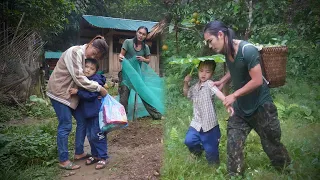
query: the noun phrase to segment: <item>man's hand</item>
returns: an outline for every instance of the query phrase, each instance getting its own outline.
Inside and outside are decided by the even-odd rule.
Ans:
[[[221,81],[212,81],[211,85],[214,86],[218,87],[219,90],[223,90],[222,89],[224,85]]]
[[[234,101],[235,102],[236,101],[236,97],[234,93],[229,95],[228,95],[223,102],[224,106],[227,107],[232,105]]]
[[[69,91],[70,94],[72,95],[77,94],[78,90],[79,89],[74,88],[70,88]]]

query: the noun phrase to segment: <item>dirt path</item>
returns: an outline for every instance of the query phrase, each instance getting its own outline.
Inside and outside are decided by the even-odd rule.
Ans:
[[[95,165],[86,166],[84,160],[77,163],[83,166],[78,170],[73,171],[77,174],[67,177],[62,177],[63,180],[131,180],[154,179],[159,179],[160,175],[160,170],[162,162],[163,142],[162,144],[163,133],[162,126],[159,121],[154,121],[147,119],[143,119],[134,122],[130,122],[129,126],[125,129],[112,132],[108,135],[108,145],[109,163],[105,169],[101,170],[95,170]],[[85,150],[86,152],[90,152],[90,147],[86,141]]]

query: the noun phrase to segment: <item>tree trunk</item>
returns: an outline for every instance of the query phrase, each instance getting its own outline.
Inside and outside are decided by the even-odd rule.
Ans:
[[[250,38],[251,30],[251,25],[253,21],[253,16],[252,18],[253,11],[253,7],[252,0],[249,0],[249,2],[246,1],[246,4],[249,11],[248,14],[248,26],[246,30],[244,40],[248,40]]]

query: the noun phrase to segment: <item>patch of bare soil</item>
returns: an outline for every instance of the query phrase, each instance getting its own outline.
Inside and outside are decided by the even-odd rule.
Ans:
[[[130,125],[124,129],[115,131],[108,134],[108,148],[109,162],[106,168],[101,170],[95,170],[95,165],[85,166],[85,160],[77,162],[82,167],[78,170],[74,170],[75,174],[68,177],[62,177],[62,179],[69,180],[141,180],[146,179],[155,180],[160,178],[160,170],[162,162],[163,144],[163,131],[161,123],[156,123],[149,119],[143,119],[128,123]],[[90,147],[86,141],[85,151],[90,152]],[[63,173],[67,173],[70,171],[63,171]]]

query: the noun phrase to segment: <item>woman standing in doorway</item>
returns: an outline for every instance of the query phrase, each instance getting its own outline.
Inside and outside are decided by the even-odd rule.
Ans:
[[[141,26],[137,29],[136,34],[136,36],[132,39],[126,39],[123,44],[119,56],[119,60],[121,63],[124,58],[129,59],[135,57],[140,63],[144,62],[148,64],[150,61],[150,51],[149,46],[145,43],[147,35],[148,35],[148,30],[145,26]],[[128,100],[130,93],[130,89],[125,85],[121,83],[123,79],[122,78],[122,71],[120,71],[118,75],[119,77],[119,81],[120,85],[119,87],[120,103],[124,106],[127,113],[128,113]],[[162,116],[160,112],[142,99],[141,99],[146,109],[153,119],[161,119]]]

